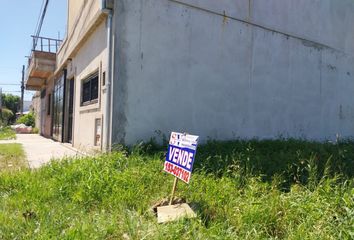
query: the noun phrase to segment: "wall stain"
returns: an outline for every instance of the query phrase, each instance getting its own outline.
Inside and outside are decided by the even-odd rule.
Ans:
[[[229,20],[234,21],[242,22],[242,23],[246,24],[246,26],[250,25],[264,30],[269,31],[287,36],[290,38],[296,39],[302,41],[302,44],[305,46],[314,48],[319,51],[323,49],[328,49],[336,52],[343,53],[344,53],[342,50],[336,49],[334,47],[326,45],[323,43],[314,42],[313,40],[304,39],[303,37],[283,32],[283,31],[267,27],[258,23],[253,22],[247,17],[244,19],[226,15],[226,11],[224,9],[223,13],[220,12],[207,9],[197,6],[191,3],[187,3],[179,0],[168,0],[169,2],[173,2],[182,5],[199,10],[205,12],[223,17],[224,21],[224,23],[228,22]],[[252,18],[253,10],[253,0],[249,0],[250,12],[251,16]]]
[[[343,108],[341,104],[339,107],[339,118],[340,120],[344,120],[345,118],[344,114],[343,113]]]
[[[254,0],[249,0],[248,3],[249,3],[248,6],[249,4],[248,9],[248,20],[251,21],[253,17],[252,14],[253,16],[252,12],[253,14],[253,5],[252,1]]]
[[[329,69],[333,71],[336,71],[337,69],[337,67],[330,64],[327,65],[328,69]]]
[[[223,25],[227,24],[228,22],[228,18],[226,14],[226,12],[224,9],[223,14]]]
[[[304,46],[313,48],[319,51],[324,49],[324,46],[322,44],[316,43],[312,41],[306,40],[302,40],[302,43]]]

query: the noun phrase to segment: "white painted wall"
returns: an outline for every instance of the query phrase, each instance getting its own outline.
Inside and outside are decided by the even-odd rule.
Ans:
[[[114,84],[113,141],[132,144],[141,138],[145,140],[155,135],[154,130],[160,130],[167,135],[173,130],[193,133],[201,136],[203,140],[210,138],[215,139],[295,137],[319,140],[334,139],[338,133],[344,137],[352,137],[354,133],[354,101],[352,97],[354,90],[354,29],[352,25],[354,18],[354,1],[316,0],[307,1],[275,0],[268,1],[248,0],[180,0],[188,5],[174,1],[164,0],[118,0],[115,5],[115,67]]]
[[[72,61],[72,65],[68,69],[68,79],[74,77],[75,81],[74,119],[74,123],[73,127],[74,131],[73,138],[73,146],[85,151],[97,150],[101,150],[100,146],[96,147],[94,146],[95,136],[95,118],[103,118],[104,106],[105,102],[104,97],[105,92],[102,83],[102,73],[106,71],[107,65],[106,29],[105,22],[102,22],[97,28],[84,45],[80,49]],[[92,74],[99,70],[99,98],[97,103],[85,106],[81,106],[82,88],[82,81]]]
[[[100,0],[68,0],[68,11],[67,34],[57,54],[57,65],[56,70],[61,69],[65,65],[68,58],[73,58],[73,54],[74,56],[77,50],[79,52],[82,42],[88,33],[95,24],[97,20],[102,14],[100,7]]]

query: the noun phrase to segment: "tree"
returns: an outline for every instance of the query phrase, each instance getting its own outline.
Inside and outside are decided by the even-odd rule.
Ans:
[[[31,112],[27,114],[20,117],[17,121],[17,123],[22,124],[20,123],[27,125],[25,126],[30,126],[35,127],[35,117],[33,112]]]
[[[13,115],[9,120],[8,124],[9,123],[11,123],[15,122],[16,118],[16,114],[19,109],[20,103],[20,98],[21,97],[10,94],[2,94],[2,103],[3,107],[8,109],[12,111]]]
[[[11,120],[14,116],[13,112],[10,110],[6,108],[2,108],[1,110],[0,117],[0,126],[2,122],[5,126],[9,124],[10,122],[10,118]]]

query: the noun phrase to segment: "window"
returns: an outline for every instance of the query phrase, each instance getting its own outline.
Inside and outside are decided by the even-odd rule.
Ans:
[[[64,87],[64,83],[65,75],[63,74],[55,83],[54,87],[52,105],[53,103],[53,121],[52,119],[53,128],[52,130],[53,138],[58,141],[62,141],[62,137],[63,117],[63,111],[64,101],[63,97]]]
[[[95,73],[84,80],[83,79],[82,90],[82,98],[81,105],[87,105],[92,103],[96,103],[98,98],[98,92],[99,94],[98,88],[99,90],[98,72]]]

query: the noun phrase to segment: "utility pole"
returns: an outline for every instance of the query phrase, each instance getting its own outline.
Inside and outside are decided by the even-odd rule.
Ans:
[[[21,89],[21,99],[20,108],[20,112],[21,116],[23,115],[24,101],[24,77],[25,67],[23,64],[22,73]]]

